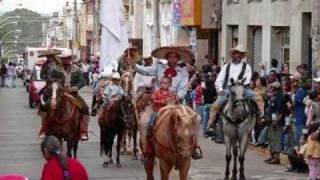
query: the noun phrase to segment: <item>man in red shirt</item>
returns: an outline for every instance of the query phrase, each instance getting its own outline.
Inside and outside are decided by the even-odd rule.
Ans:
[[[88,180],[88,175],[83,165],[78,161],[76,159],[68,158],[61,154],[61,150],[62,150],[59,140],[54,136],[47,136],[43,141],[41,144],[41,149],[44,157],[47,161],[47,162],[44,166],[42,172],[41,180]]]

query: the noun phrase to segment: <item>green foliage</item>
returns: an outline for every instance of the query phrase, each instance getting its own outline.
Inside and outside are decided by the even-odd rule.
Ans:
[[[9,22],[16,21],[19,23],[16,25],[12,24],[5,27],[0,30],[0,37],[7,32],[12,30],[17,29],[21,30],[21,32],[18,39],[14,37],[18,34],[14,33],[13,33],[6,37],[5,41],[13,41],[18,40],[19,42],[16,47],[18,51],[22,53],[25,47],[28,46],[41,46],[42,44],[42,39],[44,38],[42,32],[42,23],[49,20],[48,19],[47,17],[44,17],[37,13],[29,10],[27,9],[21,8],[23,9],[16,9],[13,11],[7,12],[0,16],[0,20],[9,16],[12,17],[18,16],[21,18],[15,19],[16,18],[11,18],[8,20]]]

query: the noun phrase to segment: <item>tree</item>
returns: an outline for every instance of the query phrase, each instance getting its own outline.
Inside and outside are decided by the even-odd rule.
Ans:
[[[320,1],[318,0],[313,0],[313,13],[312,18],[313,16],[312,29],[312,60],[313,68],[312,66],[313,72],[313,77],[320,77]]]
[[[17,25],[9,25],[5,27],[7,28],[2,30],[5,31],[11,31],[15,29],[17,29],[21,30],[20,34],[19,35],[19,39],[14,38],[17,34],[13,33],[6,37],[5,41],[14,41],[18,40],[19,43],[18,43],[16,47],[18,52],[23,52],[26,46],[41,46],[42,44],[42,38],[44,38],[42,32],[42,23],[46,21],[48,21],[48,17],[44,17],[37,13],[29,10],[27,9],[22,8],[20,9],[16,9],[12,11],[4,13],[0,18],[1,19],[2,19],[9,16],[10,17],[19,16],[20,18],[13,20],[11,19],[10,21],[18,21]],[[5,32],[1,33],[1,29],[0,34],[0,38]],[[10,45],[10,43],[6,43],[5,46]]]
[[[157,48],[161,46],[160,41],[160,15],[159,0],[153,0],[152,6],[153,8],[153,13],[154,29],[153,28],[154,37],[153,48]]]

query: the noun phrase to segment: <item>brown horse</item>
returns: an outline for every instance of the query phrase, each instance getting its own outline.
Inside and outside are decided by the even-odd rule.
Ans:
[[[170,171],[174,168],[178,170],[180,175],[180,180],[186,180],[191,163],[191,159],[198,136],[198,132],[200,124],[200,118],[191,108],[180,105],[170,105],[161,109],[154,128],[153,137],[150,141],[153,150],[150,152],[146,147],[147,140],[146,138],[147,124],[150,114],[150,109],[149,107],[142,116],[139,126],[141,134],[142,142],[144,146],[145,160],[145,169],[147,177],[147,180],[154,180],[153,174],[154,162],[156,156],[159,159],[160,163],[161,180],[168,180],[169,178]]]
[[[82,114],[80,113],[79,109],[76,104],[76,100],[67,92],[61,84],[57,82],[51,83],[52,91],[50,102],[50,107],[48,111],[48,135],[53,135],[57,137],[62,141],[67,141],[67,156],[72,158],[72,150],[73,152],[73,158],[77,158],[78,143],[80,139],[80,119],[82,118]]]
[[[107,106],[104,107],[104,109],[101,109],[103,117],[99,116],[100,136],[100,155],[104,154],[109,157],[109,160],[107,160],[103,163],[103,167],[108,167],[108,165],[113,163],[112,154],[112,149],[115,136],[117,136],[117,148],[116,146],[117,154],[116,160],[117,164],[117,167],[121,167],[120,158],[120,152],[121,142],[123,137],[123,133],[125,126],[125,122],[123,121],[122,100],[122,99],[118,100],[114,100],[109,102]]]
[[[135,108],[132,102],[132,93],[133,87],[132,76],[128,73],[124,73],[121,78],[121,87],[123,88],[124,92],[124,101],[123,105],[124,119],[126,126],[126,127],[123,134],[124,135],[123,139],[123,143],[124,153],[130,153],[130,151],[127,151],[127,138],[126,138],[128,135],[128,141],[129,147],[131,144],[133,138],[133,157],[136,161],[137,157],[138,148],[137,150],[137,131],[138,129],[137,120]]]

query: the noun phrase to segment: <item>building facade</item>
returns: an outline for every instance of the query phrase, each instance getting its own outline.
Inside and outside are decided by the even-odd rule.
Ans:
[[[269,68],[271,60],[274,59],[278,60],[279,66],[284,63],[289,64],[290,70],[291,72],[295,70],[296,66],[301,63],[311,64],[312,57],[311,52],[311,38],[312,16],[312,8],[313,0],[225,0],[222,5],[222,18],[221,57],[222,63],[227,62],[229,58],[229,49],[240,43],[247,47],[248,51],[247,61],[253,66],[255,70],[259,70],[259,66],[262,64]]]
[[[212,57],[218,57],[219,53],[218,41],[220,33],[221,21],[221,4],[222,0],[159,0],[159,17],[154,17],[155,12],[154,1],[150,0],[130,0],[129,16],[130,26],[129,32],[131,39],[142,39],[142,54],[146,56],[150,55],[153,49],[157,48],[155,33],[155,28],[157,27],[157,23],[159,24],[160,38],[160,46],[173,45],[179,45],[188,46],[194,52],[196,59],[196,65],[200,68],[205,62],[201,61],[206,54]]]

